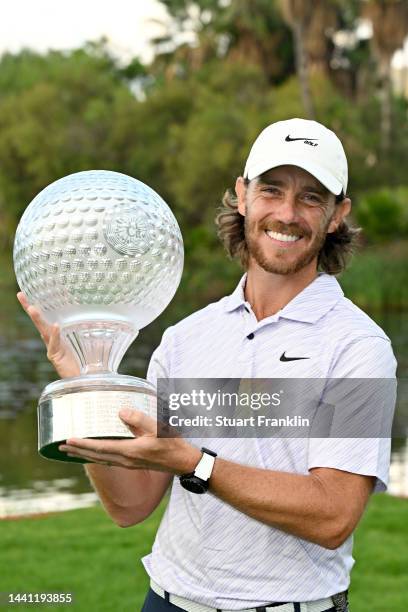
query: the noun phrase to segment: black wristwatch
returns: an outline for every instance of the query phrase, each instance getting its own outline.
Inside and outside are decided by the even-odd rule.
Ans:
[[[201,494],[205,493],[209,487],[209,479],[211,475],[217,453],[206,448],[202,447],[201,450],[203,454],[193,473],[184,474],[179,477],[181,485],[187,490],[194,493]]]

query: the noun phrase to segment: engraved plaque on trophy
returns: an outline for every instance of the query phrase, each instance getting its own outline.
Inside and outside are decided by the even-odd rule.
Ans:
[[[38,194],[26,209],[17,228],[14,247],[14,264],[18,284],[32,305],[38,308],[47,322],[59,324],[63,341],[71,346],[79,362],[81,375],[51,383],[44,390],[39,400],[38,411],[39,453],[46,458],[63,461],[84,462],[58,451],[58,446],[69,437],[124,438],[133,436],[117,415],[121,408],[136,408],[156,418],[156,392],[154,387],[143,379],[118,374],[117,369],[124,354],[141,329],[158,317],[172,299],[180,282],[183,266],[183,244],[179,226],[169,207],[155,191],[140,181],[117,172],[95,170],[75,173],[54,182]]]

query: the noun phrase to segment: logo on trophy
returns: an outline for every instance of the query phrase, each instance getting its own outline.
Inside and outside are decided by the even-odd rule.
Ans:
[[[71,346],[80,366],[80,375],[51,383],[42,391],[38,407],[38,439],[40,455],[49,459],[83,463],[82,459],[70,458],[57,447],[69,437],[116,438],[134,437],[118,416],[119,409],[132,407],[156,418],[156,388],[145,380],[116,373],[122,357],[141,329],[158,317],[171,301],[180,282],[183,268],[183,241],[177,221],[167,204],[153,189],[133,178],[117,172],[97,170],[76,173],[55,181],[38,194],[26,209],[17,228],[14,247],[14,267],[20,288],[49,324],[59,323],[62,339]]]

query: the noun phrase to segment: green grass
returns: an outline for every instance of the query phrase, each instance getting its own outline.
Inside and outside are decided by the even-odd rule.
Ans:
[[[352,572],[352,585],[350,590],[351,612],[401,612],[408,609],[408,499],[400,499],[385,495],[377,495],[372,498],[367,511],[358,528],[355,537],[354,549],[355,567]]]
[[[58,606],[57,610],[140,612],[149,581],[139,559],[149,552],[164,508],[163,503],[150,518],[142,524],[126,529],[117,528],[99,507],[72,511],[36,518],[0,522],[1,556],[0,591],[73,592],[75,596],[75,606]],[[379,495],[373,498],[356,534],[354,552],[356,563],[352,573],[351,612],[405,612],[407,607],[408,527],[408,500]],[[11,609],[30,610],[38,606],[18,606]]]
[[[74,594],[75,605],[54,607],[59,610],[134,612],[140,612],[148,585],[148,578],[139,559],[149,553],[164,506],[163,504],[146,522],[129,529],[121,529],[113,524],[109,517],[98,507],[69,511],[47,516],[13,521],[0,521],[1,556],[0,561],[0,591],[15,592],[70,592]],[[40,606],[21,606],[11,608],[17,610],[31,610]]]

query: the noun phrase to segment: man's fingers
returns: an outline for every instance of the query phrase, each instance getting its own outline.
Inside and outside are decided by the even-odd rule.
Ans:
[[[38,310],[34,306],[30,305],[27,298],[23,292],[17,292],[17,298],[22,306],[29,316],[40,334],[45,343],[48,344],[51,333],[51,327],[43,318]]]
[[[44,321],[39,312],[34,306],[30,306],[27,308],[27,312],[40,334],[42,338],[46,345],[48,345],[50,333],[49,325]]]
[[[28,300],[27,298],[23,292],[18,292],[17,294],[17,298],[20,303],[25,310],[28,308],[29,304]]]
[[[66,452],[68,456],[78,457],[93,462],[98,463],[102,465],[109,465],[114,466],[123,465],[125,459],[121,456],[116,454],[102,454],[98,453],[88,450],[78,449],[68,446],[66,451],[61,452]]]
[[[132,409],[123,409],[119,411],[119,416],[131,430],[134,430],[138,432],[145,433],[157,434],[157,421],[149,416],[140,411]]]
[[[42,317],[39,311],[33,306],[29,306],[26,311],[29,316],[37,329],[46,345],[48,344],[50,337],[51,331],[51,327]]]
[[[66,452],[71,456],[79,457],[95,463],[106,465],[136,469],[143,469],[149,465],[139,459],[137,466],[133,457],[132,447],[129,440],[103,440],[81,439],[68,439],[65,444],[59,446],[59,451]]]
[[[50,327],[50,332],[48,346],[48,354],[50,358],[56,355],[60,351],[61,347],[61,341],[59,325],[55,324]]]
[[[124,439],[118,440],[83,438],[69,438],[61,448],[61,450],[66,450],[66,447],[70,447],[68,452],[76,452],[85,454],[101,460],[105,459],[107,455],[112,455],[127,456],[131,454],[132,449],[131,440]]]

